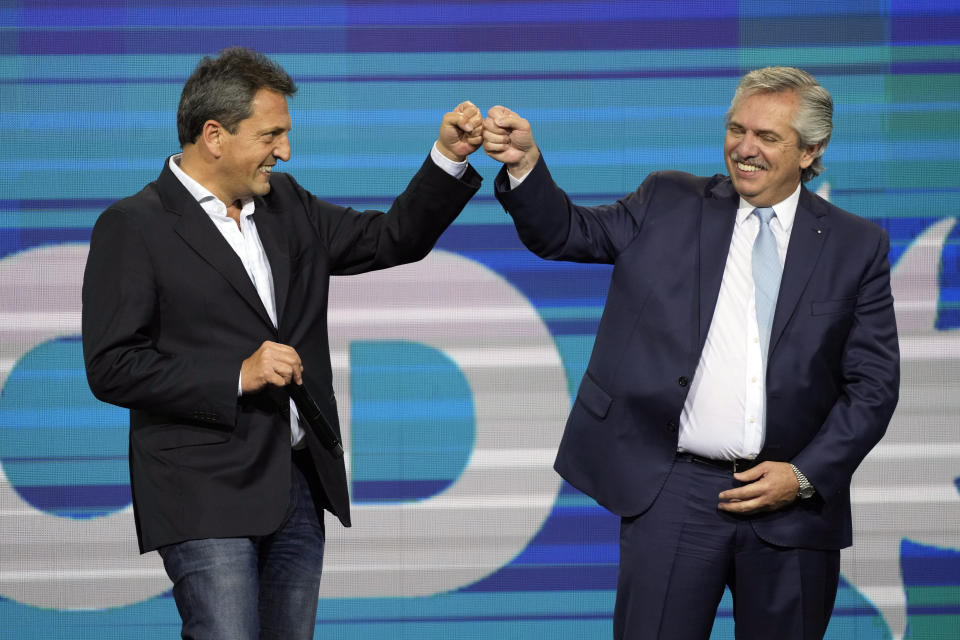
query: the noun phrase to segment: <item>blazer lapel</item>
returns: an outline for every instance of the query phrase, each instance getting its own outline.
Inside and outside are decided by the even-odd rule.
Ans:
[[[820,206],[806,188],[802,188],[787,253],[771,330],[769,354],[772,355],[787,324],[795,312],[797,304],[816,265],[830,231],[826,217],[826,209]]]
[[[283,316],[284,307],[288,294],[291,268],[289,252],[282,241],[284,235],[279,227],[279,216],[270,210],[264,200],[258,197],[255,201],[255,207],[254,220],[258,234],[270,265],[274,286],[275,306],[278,326]]]
[[[702,352],[715,309],[734,227],[739,199],[728,179],[708,189],[708,197],[703,200],[698,241],[699,247],[699,290],[698,339],[697,360]]]
[[[173,227],[177,234],[213,268],[224,277],[246,303],[250,305],[269,326],[273,325],[256,289],[240,259],[216,228],[205,212],[166,165],[157,182],[159,192],[167,210],[179,217]]]

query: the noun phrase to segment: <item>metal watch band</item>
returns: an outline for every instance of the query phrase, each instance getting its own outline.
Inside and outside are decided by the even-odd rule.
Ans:
[[[813,486],[806,477],[795,465],[791,464],[791,467],[798,481],[799,486],[797,496],[800,499],[807,499],[813,496],[815,490]]]

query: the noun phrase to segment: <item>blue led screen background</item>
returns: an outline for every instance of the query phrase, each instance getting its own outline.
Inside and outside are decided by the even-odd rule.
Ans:
[[[175,112],[181,86],[200,57],[236,43],[259,49],[283,64],[300,86],[291,103],[293,156],[283,167],[319,197],[358,208],[386,208],[428,153],[442,114],[467,98],[484,109],[502,103],[528,118],[557,181],[581,204],[607,203],[634,189],[649,171],[670,168],[706,175],[722,172],[723,117],[739,76],[754,67],[783,64],[805,67],[831,91],[836,102],[835,133],[824,160],[828,168],[809,188],[888,229],[904,374],[900,405],[887,436],[860,468],[853,485],[855,546],[843,553],[843,578],[829,639],[960,638],[960,399],[960,178],[960,6],[953,0],[774,3],[753,1],[601,2],[348,1],[342,2],[0,1],[0,340],[0,638],[171,638],[180,628],[169,585],[155,554],[137,555],[126,463],[126,412],[94,400],[84,379],[79,341],[79,288],[92,224],[104,207],[156,178],[167,155],[177,151]],[[414,266],[335,281],[331,295],[331,346],[356,514],[351,531],[328,519],[329,548],[317,620],[317,638],[609,638],[617,565],[617,520],[554,475],[552,461],[567,410],[585,368],[610,279],[608,267],[543,262],[526,251],[491,193],[497,165],[480,153],[470,158],[486,183],[429,257]],[[724,596],[712,638],[733,639],[732,601]]]

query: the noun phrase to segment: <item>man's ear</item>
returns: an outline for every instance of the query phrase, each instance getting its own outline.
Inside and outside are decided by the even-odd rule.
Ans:
[[[213,157],[220,158],[223,152],[224,135],[226,132],[222,125],[217,121],[212,119],[206,121],[203,126],[200,138],[202,143]]]
[[[817,157],[822,143],[810,146],[803,150],[801,154],[800,165],[804,169],[810,166]]]

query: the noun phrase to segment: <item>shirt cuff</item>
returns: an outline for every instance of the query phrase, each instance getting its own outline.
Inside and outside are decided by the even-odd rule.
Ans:
[[[238,376],[238,378],[237,397],[243,396],[242,391],[242,371]]]
[[[468,166],[468,161],[456,162],[446,157],[439,151],[435,142],[430,152],[431,158],[436,165],[442,169],[448,174],[459,180],[465,173]]]
[[[516,188],[529,176],[532,171],[532,169],[519,178],[514,177],[508,170],[507,174],[509,181],[510,189],[512,190]]]

